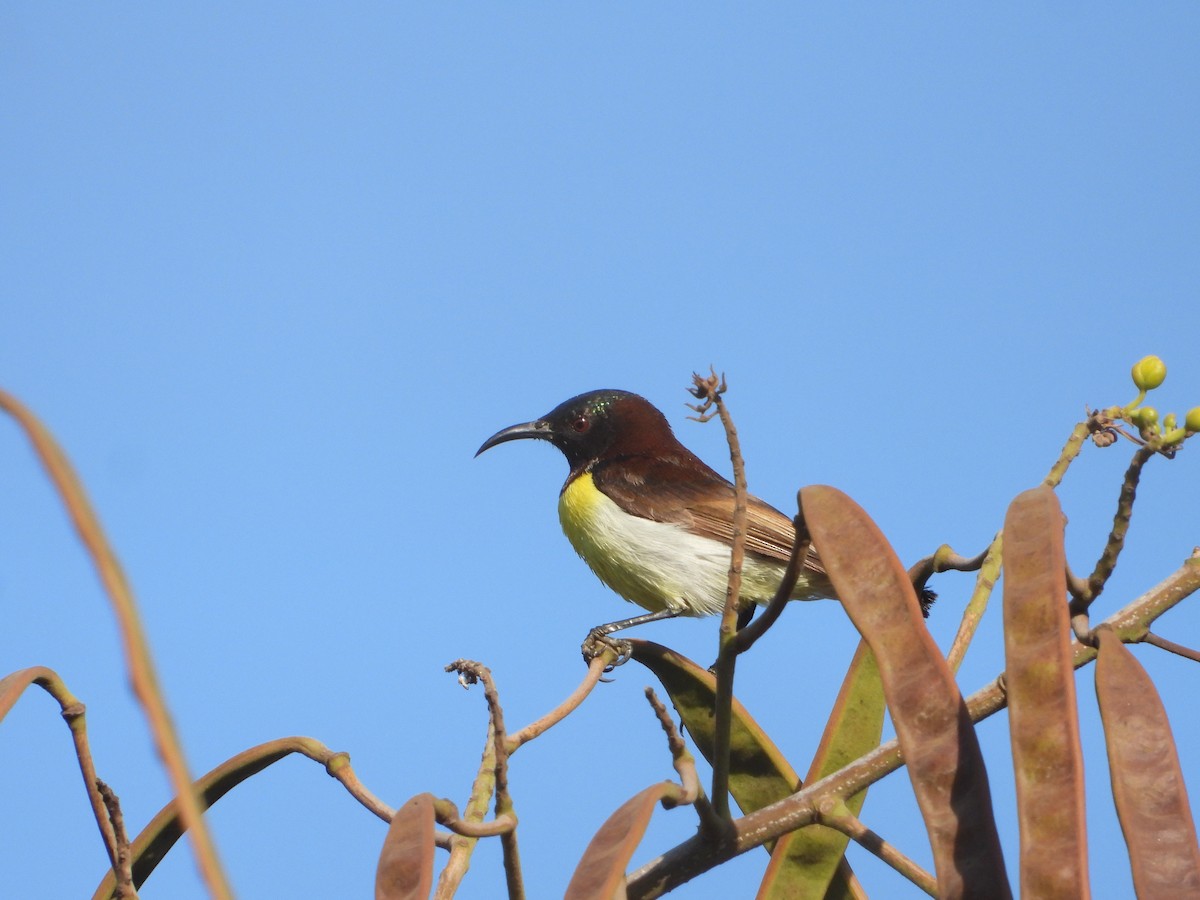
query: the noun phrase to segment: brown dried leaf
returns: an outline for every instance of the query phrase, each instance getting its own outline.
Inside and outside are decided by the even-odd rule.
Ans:
[[[993,816],[985,766],[968,712],[945,660],[925,626],[918,599],[905,570],[881,532],[863,510],[843,493],[829,486],[811,486],[800,491],[801,507],[810,532],[845,609],[876,655],[887,701],[931,842],[941,897],[1007,898],[1011,896]]]
[[[1135,889],[1140,900],[1200,896],[1200,850],[1176,748],[1167,716],[1153,682],[1117,634],[1106,628],[1098,629],[1099,651],[1096,669],[1096,687],[1105,733],[1114,798],[1130,857]]]
[[[1003,608],[1010,728],[1017,793],[1021,854],[1020,869],[1022,896],[1074,898],[1089,895],[1082,749],[1080,744],[1063,541],[1064,518],[1055,492],[1043,486],[1021,493],[1009,507],[1003,530],[1005,544]]]
[[[615,896],[622,896],[626,868],[644,833],[656,806],[662,798],[676,791],[678,787],[668,782],[664,782],[645,789],[621,806],[604,824],[592,839],[578,865],[565,894],[565,900],[611,900]]]
[[[375,900],[428,900],[432,888],[435,845],[435,799],[431,794],[425,793],[414,797],[397,810],[388,829],[378,863],[375,885]]]

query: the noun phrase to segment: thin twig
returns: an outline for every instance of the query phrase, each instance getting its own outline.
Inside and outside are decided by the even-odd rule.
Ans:
[[[1003,550],[1003,536],[998,532],[984,553],[984,558],[980,566],[972,594],[964,610],[959,627],[947,656],[947,662],[952,672],[957,672],[986,610],[991,594],[994,589],[1001,570]]]
[[[933,554],[922,559],[909,568],[908,573],[909,578],[919,593],[932,575],[950,571],[978,571],[991,548],[989,547],[976,556],[970,558],[961,556],[947,544],[942,544]]]
[[[179,799],[182,824],[188,832],[202,877],[211,895],[219,900],[228,900],[232,893],[192,787],[192,781],[181,745],[161,691],[132,590],[74,471],[58,443],[32,412],[7,392],[0,391],[0,407],[12,415],[25,430],[44,466],[60,494],[78,533],[93,560],[117,618],[131,684],[149,722],[157,752],[164,763],[174,790]]]
[[[125,900],[138,896],[133,880],[131,851],[118,796],[106,783],[97,778],[96,787],[102,798],[115,835],[117,847],[117,857],[114,872],[116,876],[116,896]]]
[[[934,876],[862,823],[857,817],[852,814],[844,802],[838,800],[819,807],[818,821],[843,833],[894,869],[930,896],[937,896],[937,884]]]
[[[576,709],[595,687],[603,675],[605,670],[616,658],[616,652],[611,648],[606,647],[601,654],[591,660],[587,674],[579,686],[558,706],[548,713],[514,734],[508,736],[506,746],[509,754],[555,725]]]
[[[59,703],[61,714],[71,733],[77,759],[93,813],[115,875],[118,862],[119,845],[102,795],[98,788],[99,780],[97,776],[87,734],[85,705],[75,697],[57,673],[45,667],[34,667],[14,674],[41,687]]]
[[[728,783],[733,686],[737,652],[734,643],[737,632],[737,621],[746,539],[745,526],[747,506],[747,487],[743,460],[736,429],[722,397],[727,386],[723,377],[718,378],[714,369],[708,378],[693,374],[694,387],[691,393],[703,403],[693,406],[701,423],[710,420],[715,414],[709,411],[714,407],[722,422],[729,445],[734,477],[734,511],[732,527],[732,545],[726,599],[720,623],[718,657],[715,666],[716,684],[714,718],[713,780],[710,795],[714,811],[719,819],[726,822],[730,820]]]
[[[343,751],[329,751],[329,755],[323,758],[305,753],[310,758],[323,763],[329,775],[340,782],[350,795],[367,809],[383,820],[389,822],[394,814],[394,810],[382,801],[361,782],[350,764],[349,754]]]
[[[1094,414],[1089,416],[1088,420],[1076,425],[1063,448],[1058,459],[1051,468],[1043,483],[1053,488],[1060,484],[1068,468],[1081,451],[1084,442],[1090,434],[1104,429],[1095,418]]]
[[[489,716],[486,739],[480,765],[472,785],[471,793],[461,818],[462,821],[483,822],[493,793],[495,774],[495,747],[493,722]],[[439,877],[434,893],[434,900],[449,900],[453,898],[469,866],[472,853],[478,838],[456,835],[451,838],[449,858]]]
[[[682,793],[677,805],[697,803],[703,795],[695,765],[695,761],[669,715],[665,707],[651,687],[645,687],[645,695],[668,739],[668,747],[672,755],[673,766],[680,778]]]
[[[516,733],[508,736],[504,739],[505,751],[509,756],[527,742],[537,737],[562,720],[579,706],[600,680],[607,666],[614,661],[616,654],[611,648],[605,648],[602,653],[590,661],[588,672],[579,686],[556,708]],[[473,784],[471,795],[462,818],[467,821],[480,822],[484,819],[495,784],[496,772],[496,754],[494,720],[489,716],[488,737],[480,767]],[[450,838],[450,858],[440,875],[434,895],[435,900],[447,900],[455,894],[467,870],[477,838],[456,835]]]
[[[502,820],[511,823],[505,830],[493,832],[500,835],[509,900],[521,900],[525,897],[516,832],[516,816],[508,787],[507,771],[508,757],[503,712],[494,680],[489,669],[481,663],[467,660],[459,660],[446,667],[448,671],[456,671],[469,683],[476,680],[483,683],[491,721],[495,760],[494,781],[496,824]],[[478,833],[466,836],[485,836]]]
[[[1174,642],[1148,631],[1142,639],[1143,642],[1196,662],[1200,662],[1200,652]]]
[[[790,600],[793,589],[806,560],[811,546],[811,540],[802,514],[798,514],[793,520],[796,532],[796,537],[783,578],[774,596],[758,618],[752,621],[735,634],[733,644],[736,654],[744,653],[775,623]]]
[[[515,816],[508,814],[498,815],[490,821],[482,822],[463,818],[454,803],[448,799],[438,798],[433,802],[437,821],[456,835],[471,838],[502,836],[513,832],[518,824]]]
[[[332,750],[318,740],[306,737],[290,736],[269,741],[241,752],[208,772],[194,783],[193,788],[207,810],[232,788],[294,752],[323,765],[328,775],[339,781],[354,798],[384,822],[390,822],[395,811],[363,786],[354,772],[347,753]],[[137,877],[143,882],[183,834],[177,799],[173,799],[158,812],[133,840],[131,850]],[[96,900],[108,900],[117,888],[115,871],[109,871],[93,895]],[[436,833],[436,846],[449,848],[450,836],[444,833]]]
[[[1155,454],[1156,450],[1150,447],[1141,447],[1135,453],[1125,474],[1112,527],[1104,549],[1092,573],[1088,579],[1088,603],[1094,600],[1102,591],[1108,579],[1114,570],[1123,547],[1130,523],[1133,505],[1142,469],[1145,463]]]

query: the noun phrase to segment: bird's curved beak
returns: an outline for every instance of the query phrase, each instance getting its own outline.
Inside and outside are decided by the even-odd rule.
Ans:
[[[529,422],[510,426],[499,431],[486,440],[477,451],[475,455],[477,457],[488,449],[505,442],[521,439],[551,439],[551,428],[550,423],[544,420],[536,420]]]

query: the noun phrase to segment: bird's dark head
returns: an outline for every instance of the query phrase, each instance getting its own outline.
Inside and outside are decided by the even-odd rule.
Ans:
[[[530,438],[549,441],[565,455],[572,471],[585,468],[596,460],[626,455],[669,453],[679,447],[668,422],[661,412],[641,396],[621,390],[596,390],[568,399],[539,419],[505,428],[486,440],[477,452],[476,456],[501,443],[513,440]]]

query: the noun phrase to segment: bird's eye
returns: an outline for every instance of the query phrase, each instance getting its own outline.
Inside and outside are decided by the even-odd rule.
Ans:
[[[591,422],[585,415],[579,415],[571,423],[572,428],[578,433],[585,433],[590,428]]]

